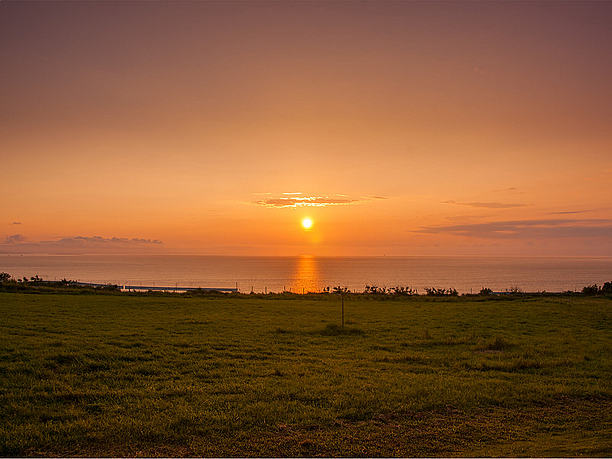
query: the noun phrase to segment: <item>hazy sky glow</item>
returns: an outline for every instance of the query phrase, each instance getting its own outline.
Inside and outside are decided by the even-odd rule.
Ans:
[[[608,2],[87,2],[5,2],[0,2],[0,192],[0,253],[175,253],[285,255],[612,255],[612,3]],[[313,219],[313,228],[306,232],[300,223],[305,216]]]

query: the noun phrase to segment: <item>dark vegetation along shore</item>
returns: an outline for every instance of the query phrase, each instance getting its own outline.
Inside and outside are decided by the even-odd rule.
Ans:
[[[30,278],[16,278],[5,272],[0,272],[0,291],[30,293],[77,293],[82,294],[105,293],[120,293],[173,294],[180,293],[184,296],[230,294],[242,298],[246,292],[240,292],[236,289],[230,288],[215,290],[210,288],[158,287],[132,287],[134,290],[127,290],[116,284],[100,284],[79,282],[65,279],[57,281],[45,280],[37,275]],[[456,297],[460,294],[455,288],[425,287],[422,292],[415,288],[401,286],[389,287],[379,287],[375,285],[366,285],[363,291],[352,291],[345,287],[339,286],[323,288],[320,292],[305,292],[307,296],[333,294],[384,297],[427,296],[440,297]],[[462,293],[463,297],[508,295],[517,296],[535,296],[599,295],[612,297],[612,281],[600,285],[594,284],[585,286],[579,291],[567,291],[558,293],[542,291],[538,292],[524,292],[518,287],[512,286],[498,293],[489,288],[483,286],[478,293]],[[281,292],[267,291],[263,293],[248,292],[248,295],[267,298],[282,295],[283,297],[300,295],[289,290]]]
[[[58,286],[28,281],[3,283],[0,298],[0,450],[1,456],[60,455],[111,456],[165,455],[246,456],[348,455],[353,456],[527,455],[534,456],[612,456],[612,297],[600,286],[593,292],[560,294],[448,295],[344,294],[346,327],[340,327],[341,294],[286,294],[262,295],[207,293],[122,293],[116,290]]]

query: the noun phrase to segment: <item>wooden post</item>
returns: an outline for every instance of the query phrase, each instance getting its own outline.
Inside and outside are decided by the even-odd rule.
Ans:
[[[345,324],[344,317],[344,294],[341,294],[341,298],[342,312],[342,328],[344,328],[344,322]]]

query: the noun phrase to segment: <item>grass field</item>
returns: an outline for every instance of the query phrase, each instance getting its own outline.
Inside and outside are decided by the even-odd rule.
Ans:
[[[329,455],[376,456],[451,455],[612,456],[612,300],[599,297],[552,297],[505,299],[435,298],[373,299],[352,296],[346,300],[347,329],[339,329],[339,298],[334,295],[298,298],[191,298],[164,296],[24,294],[0,293],[0,455],[187,455],[242,456]]]

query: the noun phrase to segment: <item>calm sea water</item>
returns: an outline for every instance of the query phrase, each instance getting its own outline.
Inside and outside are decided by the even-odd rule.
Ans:
[[[345,286],[355,291],[363,291],[365,284],[390,287],[399,285],[417,288],[421,291],[426,287],[454,287],[460,292],[477,292],[483,285],[498,292],[516,286],[525,291],[560,291],[581,289],[584,285],[612,281],[612,258],[472,258],[438,257],[259,257],[92,255],[66,256],[36,256],[0,255],[0,270],[20,277],[38,275],[50,280],[65,278],[85,282],[103,283],[108,282],[124,285],[204,287],[237,287],[242,291],[281,291],[285,288],[297,293],[316,291],[327,286]]]

